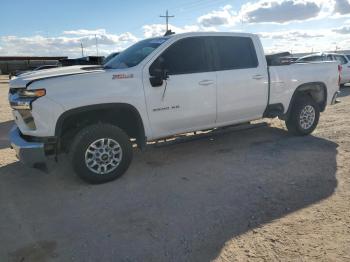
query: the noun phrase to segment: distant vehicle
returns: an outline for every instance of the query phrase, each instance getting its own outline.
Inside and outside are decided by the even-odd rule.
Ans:
[[[341,77],[341,79],[340,84],[344,84],[350,82],[350,58],[349,60],[350,55],[346,55],[338,53],[317,53],[319,54],[314,54],[305,56],[300,58],[295,62],[298,63],[313,62],[322,61],[338,61],[340,65]]]
[[[106,64],[107,63],[116,56],[120,54],[120,52],[114,52],[110,54],[103,60],[103,64]]]
[[[9,75],[9,79],[10,79],[15,76],[18,76],[22,74],[27,73],[34,71],[38,71],[42,70],[56,68],[60,66],[58,65],[44,65],[37,67],[32,70],[24,70],[26,71],[21,70],[17,70],[13,72],[12,71]]]
[[[18,75],[31,71],[29,70],[24,71],[22,70],[16,70],[14,71],[9,73],[9,79],[12,79],[14,77],[20,76]]]
[[[37,71],[42,70],[56,68],[60,66],[58,65],[43,65],[41,66],[40,66],[34,69],[33,71]]]
[[[324,53],[320,53],[318,54],[314,54],[308,55],[301,57],[296,60],[296,63],[315,62],[322,61],[333,61],[332,57],[330,56],[328,56]]]
[[[284,120],[290,133],[301,136],[311,134],[318,124],[320,113],[324,111],[327,105],[334,104],[339,93],[339,82],[338,62],[293,64],[281,66],[271,66],[265,56],[261,42],[257,35],[242,33],[207,33],[202,32],[173,35],[143,40],[130,47],[114,58],[103,67],[91,66],[75,66],[38,72],[21,76],[10,81],[9,98],[16,124],[10,133],[11,144],[20,160],[28,165],[45,162],[47,156],[68,152],[74,169],[81,178],[91,183],[101,183],[113,180],[125,173],[131,163],[134,143],[142,149],[147,143],[189,132],[218,128],[251,121],[265,117],[271,118],[278,117]]]
[[[273,66],[285,65],[289,65],[295,62],[298,58],[291,56],[291,53],[287,52],[284,52],[275,54],[267,55],[266,54],[266,58],[268,65]]]

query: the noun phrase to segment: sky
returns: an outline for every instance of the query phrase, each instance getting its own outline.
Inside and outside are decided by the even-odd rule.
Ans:
[[[43,56],[47,55],[77,57],[81,56],[81,44],[84,48],[84,55],[97,55],[96,40],[98,44],[98,54],[103,55],[122,50],[142,39],[162,35],[165,31],[165,19],[160,17],[168,9],[170,15],[175,15],[170,20],[170,28],[176,33],[200,31],[246,32],[259,34],[266,53],[273,53],[287,51],[294,53],[329,51],[350,49],[350,0],[250,0],[246,1],[236,0],[176,0],[130,1],[106,0],[101,1],[77,0],[46,1],[42,0],[18,1],[6,1],[1,2],[0,29],[0,56],[31,55]]]

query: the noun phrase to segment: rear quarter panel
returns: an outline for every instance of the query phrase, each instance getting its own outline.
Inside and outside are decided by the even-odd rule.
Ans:
[[[339,90],[338,79],[339,75],[338,70],[338,64],[335,62],[316,62],[314,63],[297,63],[289,65],[277,66],[270,66],[270,104],[282,103],[286,113],[295,90],[300,86],[304,84],[317,82],[322,83],[327,87],[327,105],[329,105],[335,92]]]

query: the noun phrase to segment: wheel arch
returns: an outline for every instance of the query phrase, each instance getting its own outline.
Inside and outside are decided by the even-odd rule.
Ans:
[[[297,98],[301,95],[310,95],[315,101],[319,106],[321,113],[325,110],[327,103],[327,88],[325,83],[321,82],[307,82],[309,83],[304,83],[298,86],[294,92],[292,96],[289,104],[288,109],[284,117],[284,118],[288,118],[288,117]]]
[[[71,131],[74,136],[74,132],[87,125],[100,122],[103,123],[110,123],[118,126],[124,130],[131,138],[135,138],[137,143],[140,148],[144,147],[146,143],[145,131],[142,118],[138,110],[133,105],[125,103],[107,103],[105,104],[100,104],[77,107],[69,110],[60,115],[56,123],[55,130],[55,135],[60,141],[63,140],[67,132]]]

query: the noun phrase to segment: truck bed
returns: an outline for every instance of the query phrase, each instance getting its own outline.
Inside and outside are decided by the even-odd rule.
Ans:
[[[286,112],[295,89],[306,83],[312,83],[319,84],[320,86],[324,85],[327,89],[327,104],[330,104],[334,93],[339,89],[338,82],[338,66],[337,62],[316,62],[312,63],[294,63],[289,65],[269,66],[268,68],[270,75],[270,93],[269,104],[283,103],[284,112]],[[314,82],[316,78],[318,82]]]

